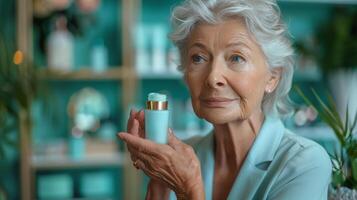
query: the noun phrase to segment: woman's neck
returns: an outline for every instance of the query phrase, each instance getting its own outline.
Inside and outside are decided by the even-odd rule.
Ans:
[[[215,162],[217,166],[227,168],[234,170],[238,170],[243,162],[257,135],[261,127],[264,120],[264,115],[261,110],[253,113],[249,118],[241,121],[234,121],[224,124],[214,125],[215,149]]]

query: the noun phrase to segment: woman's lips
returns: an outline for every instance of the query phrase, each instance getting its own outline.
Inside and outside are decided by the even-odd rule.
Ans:
[[[201,100],[205,106],[212,108],[222,108],[227,106],[237,99],[226,98],[222,97],[212,97],[210,98],[205,98],[201,99]]]

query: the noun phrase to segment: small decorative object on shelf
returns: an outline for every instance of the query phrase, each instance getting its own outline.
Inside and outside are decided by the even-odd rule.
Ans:
[[[356,200],[357,180],[357,140],[355,128],[357,124],[357,112],[353,113],[354,117],[353,119],[349,118],[349,108],[347,104],[346,111],[345,121],[343,121],[338,113],[336,106],[331,96],[328,96],[329,104],[325,104],[315,90],[312,89],[313,94],[319,104],[314,104],[311,100],[307,98],[300,88],[295,87],[297,91],[308,105],[312,106],[318,113],[321,118],[333,131],[339,142],[339,149],[335,151],[335,153],[330,155],[332,161],[333,169],[332,182],[330,186],[329,200]]]
[[[86,151],[86,133],[96,131],[100,126],[101,119],[109,117],[109,104],[104,96],[98,91],[92,88],[85,88],[76,93],[72,96],[68,104],[68,114],[71,120],[72,124],[71,134],[69,138],[69,153],[72,159],[77,160],[84,158]]]
[[[317,116],[317,112],[310,106],[306,107],[307,106],[302,106],[304,107],[299,108],[296,112],[294,116],[294,124],[297,126],[304,126],[310,124],[316,120]]]

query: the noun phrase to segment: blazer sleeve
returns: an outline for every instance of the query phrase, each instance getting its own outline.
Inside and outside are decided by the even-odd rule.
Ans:
[[[294,200],[327,200],[328,190],[331,178],[332,165],[329,157],[325,150],[319,145],[312,145],[314,146],[305,147],[288,161],[286,165],[278,177],[278,181],[273,187],[267,199],[272,200],[287,200],[285,199]]]

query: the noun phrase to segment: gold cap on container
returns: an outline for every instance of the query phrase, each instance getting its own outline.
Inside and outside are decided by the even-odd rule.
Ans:
[[[151,110],[167,110],[168,108],[168,102],[166,101],[147,101],[146,104],[146,109]]]

